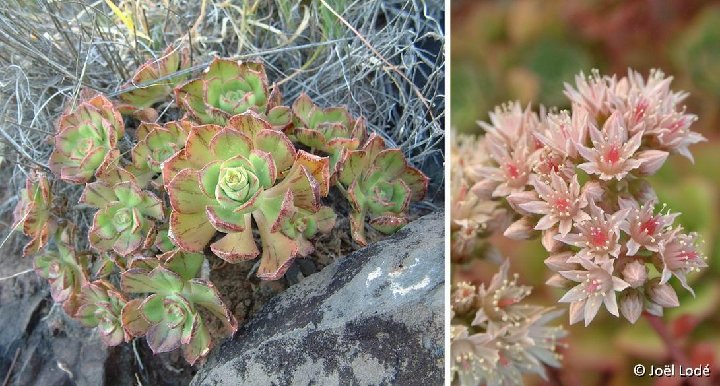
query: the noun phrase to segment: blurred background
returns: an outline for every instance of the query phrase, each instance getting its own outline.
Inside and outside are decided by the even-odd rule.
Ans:
[[[664,319],[694,364],[710,364],[716,377],[720,374],[720,336],[717,327],[720,322],[720,136],[720,1],[680,0],[578,1],[566,0],[479,1],[475,0],[452,0],[451,5],[451,123],[456,133],[481,133],[475,121],[488,119],[488,111],[504,101],[519,100],[524,104],[570,107],[563,93],[563,82],[574,82],[574,74],[596,68],[603,74],[625,75],[629,66],[646,76],[651,68],[658,68],[675,77],[671,88],[690,92],[686,108],[700,118],[691,129],[703,134],[709,141],[690,148],[696,159],[694,165],[682,157],[673,156],[651,181],[659,196],[674,211],[683,213],[678,219],[687,229],[702,234],[710,268],[690,277],[696,298],[671,281],[680,297],[681,307],[667,311]],[[660,339],[642,317],[635,325],[602,312],[587,329],[580,325],[571,326],[563,367],[557,376],[567,385],[682,385],[680,379],[634,377],[632,367],[636,364],[663,364],[668,362],[668,355]],[[521,282],[534,286],[533,301],[548,306],[556,303],[562,293],[543,284],[551,272],[543,264],[546,253],[538,240],[518,242],[496,237],[491,241],[511,262],[511,271],[520,272]],[[495,263],[480,260],[473,264],[453,267],[453,281],[488,282],[498,267]],[[527,377],[526,385],[547,385],[537,377]]]

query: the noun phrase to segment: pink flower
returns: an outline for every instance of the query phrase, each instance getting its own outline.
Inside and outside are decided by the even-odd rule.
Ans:
[[[519,101],[514,101],[495,107],[494,112],[489,112],[490,124],[480,121],[478,123],[483,130],[485,130],[489,137],[501,139],[507,146],[514,147],[520,138],[529,139],[528,134],[532,132],[539,123],[539,117],[531,109],[529,104],[524,111]]]
[[[544,147],[538,151],[537,160],[532,170],[540,177],[548,181],[551,173],[559,173],[564,178],[569,178],[575,175],[574,164],[565,156],[557,153],[548,147]]]
[[[500,360],[498,351],[495,347],[495,339],[490,335],[486,333],[479,333],[470,335],[468,327],[460,325],[453,325],[451,329],[451,373],[457,376],[461,384],[466,385],[474,384],[484,379],[489,374],[493,372],[494,364]]]
[[[700,134],[689,129],[690,125],[697,120],[697,116],[690,114],[685,114],[684,111],[678,112],[673,111],[664,115],[659,121],[658,125],[654,128],[648,131],[648,133],[654,135],[660,146],[673,152],[677,153],[694,162],[694,159],[687,146],[701,142],[706,141],[706,138]]]
[[[584,319],[586,327],[593,320],[602,304],[604,304],[607,310],[615,316],[619,316],[617,301],[615,292],[624,290],[630,285],[621,279],[612,275],[613,269],[613,261],[609,260],[596,264],[586,259],[581,259],[580,262],[585,270],[560,271],[561,276],[580,283],[568,291],[558,302],[570,303],[570,323],[573,324]]]
[[[659,252],[659,245],[663,240],[675,219],[679,214],[670,214],[669,212],[664,215],[654,213],[654,208],[655,202],[651,201],[640,206],[638,202],[632,199],[619,198],[620,209],[629,209],[629,214],[620,225],[620,229],[627,233],[630,237],[627,243],[627,255],[632,256],[636,254],[641,247],[654,252]]]
[[[591,217],[581,210],[588,205],[587,199],[580,193],[580,187],[577,176],[573,176],[572,180],[569,185],[556,173],[550,174],[550,185],[537,178],[533,179],[532,184],[535,188],[541,200],[527,202],[519,205],[523,209],[531,213],[540,214],[544,215],[538,222],[535,227],[536,230],[547,230],[559,222],[559,230],[560,234],[565,235],[571,230],[573,222],[577,223],[582,221],[589,220]]]
[[[667,236],[661,245],[660,252],[660,256],[663,267],[660,283],[665,284],[673,274],[678,278],[683,286],[694,295],[694,291],[687,283],[686,274],[693,271],[697,271],[708,266],[705,260],[706,258],[696,247],[698,236],[695,232],[687,234],[681,232],[683,228],[679,227],[672,230]]]
[[[555,239],[570,245],[576,246],[582,248],[569,262],[577,262],[585,258],[599,262],[607,259],[611,256],[618,257],[622,245],[618,244],[620,232],[619,225],[624,220],[630,209],[623,209],[611,215],[607,215],[604,211],[596,206],[594,202],[589,201],[590,215],[590,219],[575,225],[580,232],[576,234],[557,235]]]
[[[554,152],[560,155],[571,158],[578,158],[578,153],[575,144],[583,144],[587,135],[588,115],[586,111],[582,109],[573,109],[572,118],[566,109],[556,114],[548,114],[544,124],[545,130],[539,130],[534,133],[535,137]]]
[[[674,108],[674,105],[686,97],[686,93],[671,93],[670,88],[672,77],[666,78],[662,71],[652,69],[646,82],[640,73],[630,70],[627,77],[620,80],[618,84],[616,97],[611,99],[611,103],[623,116],[626,126],[632,134],[650,129],[656,125],[658,119],[668,107]]]
[[[615,112],[605,122],[602,132],[591,125],[589,130],[593,148],[588,148],[581,144],[577,144],[577,150],[587,162],[577,166],[590,174],[597,174],[603,180],[617,179],[621,180],[632,170],[640,167],[643,161],[632,158],[635,153],[641,145],[642,132],[636,134],[628,140],[628,132],[622,125],[622,120],[619,114]]]
[[[482,285],[478,291],[478,298],[480,301],[480,306],[471,325],[475,326],[480,325],[487,325],[487,330],[492,336],[504,325],[508,323],[515,323],[524,320],[530,311],[542,309],[543,307],[524,304],[521,301],[531,293],[531,287],[527,286],[522,286],[517,283],[518,275],[514,275],[512,280],[508,280],[509,260],[505,260],[498,273],[494,275],[489,286]]]
[[[494,197],[505,197],[514,192],[523,191],[528,182],[537,153],[530,150],[527,145],[527,141],[523,138],[519,140],[514,150],[510,150],[496,139],[489,137],[487,143],[491,157],[499,165],[496,167],[490,167],[482,166],[475,169],[476,174],[480,177],[494,181],[499,183],[491,195]]]
[[[582,72],[575,77],[576,89],[566,82],[564,94],[570,99],[573,104],[573,110],[581,108],[587,111],[592,117],[596,117],[607,114],[608,110],[608,96],[613,93],[609,76],[601,77],[597,69],[593,69],[590,76],[586,77]]]

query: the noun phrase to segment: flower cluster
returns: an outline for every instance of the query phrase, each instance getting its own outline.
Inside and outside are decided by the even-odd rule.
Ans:
[[[534,373],[546,377],[545,365],[559,368],[562,356],[556,350],[563,345],[559,340],[566,335],[566,331],[559,327],[546,326],[564,311],[524,303],[523,299],[530,294],[530,287],[517,284],[517,273],[512,280],[508,280],[509,263],[507,259],[489,285],[477,287],[467,282],[460,282],[453,289],[451,297],[452,316],[451,329],[451,348],[452,372],[461,385],[472,385],[485,384],[489,386],[522,384],[522,373]]]
[[[668,282],[674,275],[688,291],[687,274],[707,266],[694,233],[687,233],[673,222],[678,215],[658,206],[657,196],[645,178],[657,172],[670,154],[676,153],[693,161],[688,146],[705,140],[701,135],[690,130],[690,125],[698,118],[679,105],[688,94],[670,90],[671,77],[652,70],[647,80],[631,69],[626,77],[602,76],[595,70],[590,77],[578,75],[574,87],[566,84],[566,94],[572,104],[572,110],[537,114],[516,102],[497,108],[490,116],[490,123],[480,123],[486,133],[483,146],[492,161],[475,164],[473,171],[479,178],[471,190],[478,198],[492,201],[513,211],[513,222],[504,232],[507,237],[523,240],[539,233],[543,245],[551,255],[545,263],[555,274],[547,284],[571,289],[558,301],[570,304],[570,323],[583,321],[588,325],[603,305],[612,315],[624,317],[634,323],[644,310],[661,316],[663,308],[678,306],[677,295]]]
[[[180,349],[191,365],[209,353],[215,329],[209,328],[210,318],[219,319],[227,335],[236,332],[238,323],[204,269],[213,254],[231,264],[259,257],[256,274],[262,280],[280,280],[296,258],[309,256],[315,249],[313,239],[335,228],[336,211],[322,202],[333,186],[349,202],[351,235],[356,244],[365,245],[365,223],[387,235],[406,225],[410,201],[423,199],[429,179],[409,164],[400,149],[389,148],[377,134],[366,135],[365,119],[355,118],[343,107],[321,109],[303,93],[292,106],[284,105],[279,87],[269,85],[263,63],[216,58],[200,76],[187,80],[185,51],[170,48],[160,59],[144,64],[123,88],[118,101],[101,94],[85,95],[74,108],[68,108],[59,119],[49,166],[56,179],[32,172],[15,211],[15,227],[31,238],[24,254],[35,254],[35,270],[50,283],[52,296],[70,315],[97,329],[105,343],[112,346],[144,336],[154,353]],[[76,251],[75,228],[67,217],[67,207],[53,197],[53,187],[65,182],[85,187],[76,210],[94,209],[93,221],[86,235],[91,251]],[[158,122],[159,109],[180,109],[167,115],[183,117],[176,121]]]
[[[485,199],[476,193],[484,188],[473,169],[478,165],[489,164],[490,161],[484,153],[476,150],[485,146],[484,139],[461,135],[453,137],[451,153],[451,190],[452,194],[451,203],[451,229],[452,257],[453,261],[462,261],[476,255],[478,251],[482,246],[482,238],[496,231],[507,227],[508,211],[501,206],[499,202]]]

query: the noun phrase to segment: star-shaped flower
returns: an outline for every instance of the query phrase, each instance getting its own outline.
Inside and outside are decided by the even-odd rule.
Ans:
[[[619,225],[624,220],[630,209],[622,209],[615,213],[610,215],[590,201],[589,203],[590,213],[590,219],[575,225],[580,233],[572,233],[565,235],[556,235],[555,239],[567,244],[582,248],[570,262],[580,262],[575,260],[586,258],[598,262],[609,259],[610,256],[617,257],[622,246],[619,242],[620,230]]]
[[[581,320],[585,320],[585,327],[593,320],[603,303],[611,314],[619,316],[616,293],[630,287],[628,283],[612,274],[613,270],[613,261],[609,260],[596,264],[586,259],[581,259],[580,263],[586,270],[559,271],[562,276],[579,284],[572,288],[558,301],[570,304],[570,323],[573,324]]]
[[[641,166],[644,162],[633,157],[641,144],[642,131],[636,134],[628,140],[628,133],[622,122],[622,117],[617,113],[613,113],[604,124],[602,131],[591,125],[589,131],[593,148],[588,148],[581,144],[577,144],[577,151],[588,161],[577,166],[590,174],[597,174],[601,180],[622,179],[631,171]]]
[[[697,271],[708,266],[705,260],[707,258],[697,249],[698,234],[693,232],[688,234],[682,232],[682,228],[678,227],[669,232],[661,246],[660,258],[663,268],[660,283],[663,284],[667,282],[672,275],[676,276],[684,287],[694,295],[692,288],[687,283],[686,276],[688,272]]]
[[[671,214],[669,212],[664,215],[654,213],[654,201],[648,202],[642,205],[633,199],[627,199],[621,198],[618,203],[622,209],[630,209],[629,213],[625,220],[620,224],[620,229],[627,233],[630,237],[627,243],[627,256],[634,256],[641,246],[651,251],[655,252],[659,252],[659,245],[664,239],[670,227],[679,213]]]
[[[533,179],[532,184],[535,188],[540,200],[528,202],[518,205],[523,209],[529,212],[544,215],[540,219],[535,227],[536,230],[546,230],[554,226],[559,223],[559,233],[566,236],[571,229],[573,222],[577,223],[591,219],[582,209],[588,205],[588,200],[581,194],[580,187],[577,176],[573,176],[569,184],[556,173],[550,174],[550,183],[548,184],[537,178]]]

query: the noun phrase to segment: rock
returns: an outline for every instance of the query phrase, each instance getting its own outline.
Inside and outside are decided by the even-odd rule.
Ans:
[[[357,251],[337,261],[274,298],[249,322],[241,328],[234,338],[215,348],[191,385],[330,385],[347,384],[370,385],[388,384],[409,385],[439,385],[443,383],[444,326],[444,213],[437,212],[416,220],[392,237]]]
[[[65,315],[60,306],[52,307],[52,301],[43,280],[35,277],[36,273],[32,272],[24,276],[0,284],[0,350],[0,381],[7,377],[7,385],[35,385],[39,386],[84,385],[103,385],[105,376],[105,361],[107,357],[107,349],[96,334]]]

